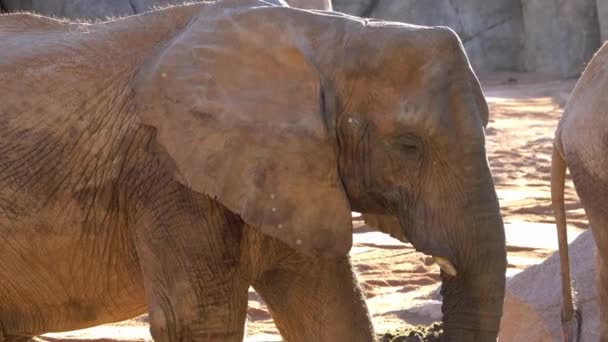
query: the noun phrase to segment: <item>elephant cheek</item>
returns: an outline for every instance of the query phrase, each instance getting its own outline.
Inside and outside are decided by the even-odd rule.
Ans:
[[[435,210],[424,203],[420,203],[410,208],[400,215],[400,223],[406,238],[414,247],[418,251],[430,256],[446,258],[450,260],[455,256],[451,252],[450,243],[446,229],[447,225],[442,223],[439,210]]]

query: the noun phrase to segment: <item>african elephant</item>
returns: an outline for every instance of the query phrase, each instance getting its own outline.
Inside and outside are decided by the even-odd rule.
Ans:
[[[552,200],[558,231],[561,264],[563,307],[562,318],[564,332],[567,340],[575,340],[580,326],[580,318],[573,308],[570,280],[566,218],[564,200],[564,191],[566,168],[570,169],[574,185],[586,213],[597,247],[596,267],[597,273],[597,290],[600,303],[601,341],[608,341],[608,250],[601,247],[608,245],[608,212],[605,207],[608,197],[608,157],[606,153],[608,130],[608,122],[605,118],[608,113],[605,93],[608,89],[608,72],[605,67],[608,62],[608,46],[604,45],[593,58],[578,81],[568,102],[555,134],[552,159],[551,182]]]
[[[485,150],[484,128],[488,120],[488,107],[458,37],[452,30],[367,20],[333,13],[304,11],[253,0],[224,1],[172,7],[104,23],[74,23],[25,14],[0,15],[0,237],[0,328],[6,342],[50,331],[71,330],[124,319],[149,311],[152,335],[156,341],[241,341],[250,284],[267,302],[279,331],[286,341],[372,341],[373,333],[367,309],[347,255],[352,243],[351,209],[390,234],[410,240],[417,250],[436,257],[442,269],[443,318],[446,341],[495,341],[503,305],[506,262],[504,230]]]
[[[0,0],[0,12],[6,12],[8,13],[21,11],[34,12],[41,15],[50,16],[62,17],[74,19],[103,19],[109,17],[117,17],[142,13],[153,9],[158,6],[177,5],[190,1],[188,0]],[[288,4],[291,6],[308,9],[331,10],[332,6],[331,0],[269,0],[269,2]]]

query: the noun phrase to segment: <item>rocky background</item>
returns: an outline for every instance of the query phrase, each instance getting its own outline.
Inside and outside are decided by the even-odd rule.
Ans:
[[[21,11],[34,12],[43,15],[58,17],[62,17],[74,19],[79,18],[87,20],[102,20],[109,17],[119,17],[142,13],[154,9],[155,7],[169,5],[176,5],[188,2],[203,1],[201,0],[0,0],[0,13],[5,12],[11,13]],[[287,0],[290,6],[311,9],[323,9],[327,10],[331,9],[331,0]],[[270,0],[272,2],[281,2],[286,0]]]
[[[475,69],[479,71],[520,71],[537,72],[560,77],[577,77],[604,40],[608,39],[608,0],[416,0],[333,0],[334,10],[360,16],[425,25],[441,25],[451,27],[459,34]],[[0,10],[7,12],[22,11],[33,11],[41,14],[89,19],[99,19],[108,16],[121,16],[140,13],[166,3],[177,4],[186,0],[0,0]],[[314,2],[325,3],[330,0],[294,0],[297,7],[299,2],[307,3]]]
[[[533,71],[561,77],[574,77],[579,75],[603,40],[608,39],[608,0],[424,0],[333,0],[334,10],[360,16],[425,25],[438,25],[449,26],[460,35],[472,63],[478,71]]]

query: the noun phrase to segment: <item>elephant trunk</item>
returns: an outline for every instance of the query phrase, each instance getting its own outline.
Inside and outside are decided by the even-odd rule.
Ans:
[[[504,293],[504,276],[466,275],[455,277],[460,279],[444,279],[450,276],[443,276],[444,282],[442,292],[444,296],[442,308],[445,340],[450,341],[495,341],[497,337],[502,313]],[[451,292],[450,287],[455,287],[459,289]]]
[[[498,333],[502,313],[505,288],[506,254],[504,228],[492,179],[488,169],[486,175],[473,188],[473,202],[466,203],[465,217],[461,223],[466,225],[465,234],[460,233],[454,240],[456,276],[451,275],[446,272],[442,272],[443,317],[445,340],[450,341],[495,341]]]
[[[447,330],[442,338],[442,342],[451,342],[474,341],[479,342],[492,341],[496,341],[497,334],[493,332],[482,333],[478,333],[467,330],[463,330],[453,329],[448,332]]]

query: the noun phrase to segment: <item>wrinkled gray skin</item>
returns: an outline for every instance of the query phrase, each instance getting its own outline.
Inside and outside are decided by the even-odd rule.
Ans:
[[[198,0],[0,0],[0,12],[4,11],[10,13],[21,11],[31,12],[46,16],[63,17],[73,19],[103,19],[107,17],[119,17],[142,13],[153,9],[158,6],[177,5]],[[269,0],[267,1],[279,5],[288,5],[299,8],[325,10],[332,10],[332,5],[331,0]]]
[[[563,308],[562,317],[563,330],[566,341],[578,341],[581,318],[574,310],[570,279],[566,217],[564,201],[564,186],[567,167],[570,171],[575,188],[585,210],[597,247],[596,263],[597,275],[597,289],[600,311],[600,341],[608,341],[608,251],[605,247],[608,243],[608,169],[608,99],[606,95],[608,88],[608,45],[604,45],[592,59],[577,83],[568,102],[555,134],[551,177],[552,199],[558,230],[561,263]]]
[[[248,287],[252,285],[266,302],[285,341],[372,341],[373,329],[346,252],[351,246],[350,210],[358,211],[386,232],[412,242],[419,251],[448,260],[458,272],[454,277],[442,272],[443,316],[446,341],[495,341],[503,304],[506,261],[504,231],[485,151],[484,127],[488,118],[487,105],[457,36],[451,30],[370,21],[334,14],[324,14],[270,6],[251,0],[180,6],[101,24],[77,24],[21,14],[0,16],[0,237],[0,341],[15,341],[46,332],[69,330],[125,319],[149,311],[152,336],[158,341],[241,341],[246,312]]]

